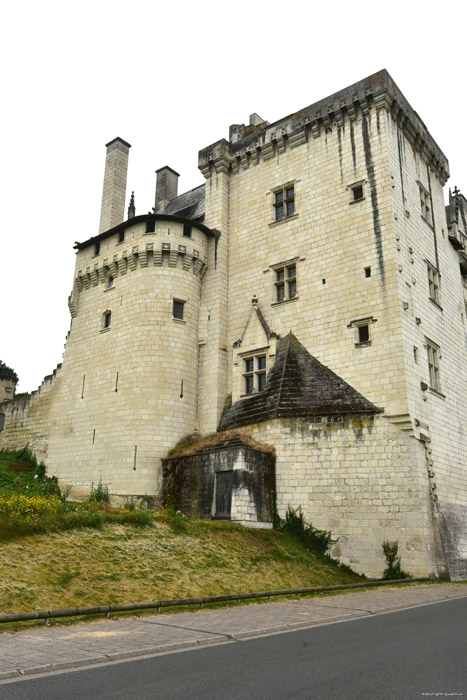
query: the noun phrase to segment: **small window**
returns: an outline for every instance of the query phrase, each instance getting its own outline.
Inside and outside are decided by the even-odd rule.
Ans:
[[[4,427],[5,419],[5,415],[4,413],[0,413],[0,431],[2,431]]]
[[[419,185],[420,196],[421,214],[423,219],[432,226],[431,202],[430,196],[427,190],[421,185]]]
[[[371,267],[365,267],[364,270],[365,278],[370,278],[371,276]]]
[[[99,255],[100,251],[100,242],[96,242],[94,245],[94,254],[95,256]]]
[[[370,325],[366,324],[364,325],[360,325],[357,327],[358,331],[358,343],[365,343],[369,342],[370,336],[369,330],[369,326]]]
[[[113,276],[109,276],[107,279],[107,289],[111,289],[114,285],[114,278]]]
[[[351,194],[351,203],[359,201],[363,199],[364,199],[364,195],[363,182],[358,182],[360,183],[354,183],[356,184],[350,186]]]
[[[290,185],[274,191],[274,200],[275,220],[279,221],[294,215],[295,211],[295,201],[294,186]]]
[[[192,228],[191,224],[189,224],[185,223],[183,226],[183,236],[186,237],[191,238],[191,232]]]
[[[118,243],[120,243],[124,242],[125,236],[125,231],[123,230],[118,233]]]
[[[427,340],[427,348],[429,372],[430,386],[434,390],[439,392],[441,391],[440,378],[440,366],[439,362],[440,358],[440,348],[436,344],[431,341]]]
[[[377,322],[373,317],[364,318],[352,321],[348,326],[348,328],[355,328],[355,347],[371,345],[372,342],[371,337],[371,333],[370,329],[372,324]]]
[[[155,232],[155,220],[150,220],[146,222],[146,233],[150,233]]]
[[[185,302],[177,300],[173,300],[173,317],[174,319],[183,320],[184,316],[184,308]]]
[[[413,355],[414,361],[417,365],[419,361],[419,357],[418,350],[417,346],[413,346]]]
[[[257,355],[255,356],[244,359],[244,370],[245,392],[247,394],[251,394],[263,391],[266,385],[266,355]]]
[[[296,264],[294,263],[289,265],[285,265],[282,267],[275,268],[275,301],[279,302],[295,298],[297,295],[297,273]]]
[[[111,324],[111,319],[112,315],[110,311],[108,311],[104,313],[103,320],[103,328],[106,329],[110,328]]]
[[[427,262],[428,275],[429,289],[429,298],[438,305],[440,305],[440,277],[439,272],[434,266]]]

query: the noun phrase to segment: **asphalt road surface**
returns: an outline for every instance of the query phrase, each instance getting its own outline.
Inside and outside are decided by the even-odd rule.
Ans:
[[[203,648],[61,673],[56,673],[0,684],[0,700],[186,700],[367,700],[404,700],[467,696],[467,597],[382,615]]]

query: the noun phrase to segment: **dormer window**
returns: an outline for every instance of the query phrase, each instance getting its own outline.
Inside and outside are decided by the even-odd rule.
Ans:
[[[266,355],[264,354],[244,358],[244,370],[245,394],[251,394],[263,391],[266,385]]]

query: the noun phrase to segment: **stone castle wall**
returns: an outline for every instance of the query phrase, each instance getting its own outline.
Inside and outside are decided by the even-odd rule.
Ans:
[[[375,577],[381,576],[385,566],[382,544],[384,540],[398,541],[403,568],[415,576],[437,575],[445,570],[442,553],[435,550],[428,481],[423,472],[424,455],[419,442],[408,436],[384,416],[324,417],[318,418],[287,420],[277,419],[246,429],[256,441],[274,445],[276,450],[276,500],[278,513],[283,518],[289,505],[295,508],[301,505],[306,518],[314,527],[331,531],[338,540],[330,554],[357,571]]]

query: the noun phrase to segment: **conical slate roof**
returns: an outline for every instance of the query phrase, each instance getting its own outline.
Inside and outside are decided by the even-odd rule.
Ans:
[[[252,424],[280,417],[295,417],[299,416],[374,413],[382,411],[336,374],[313,357],[291,332],[284,338],[278,341],[276,361],[268,374],[265,391],[241,399],[232,405],[225,407],[218,430],[224,430]]]

